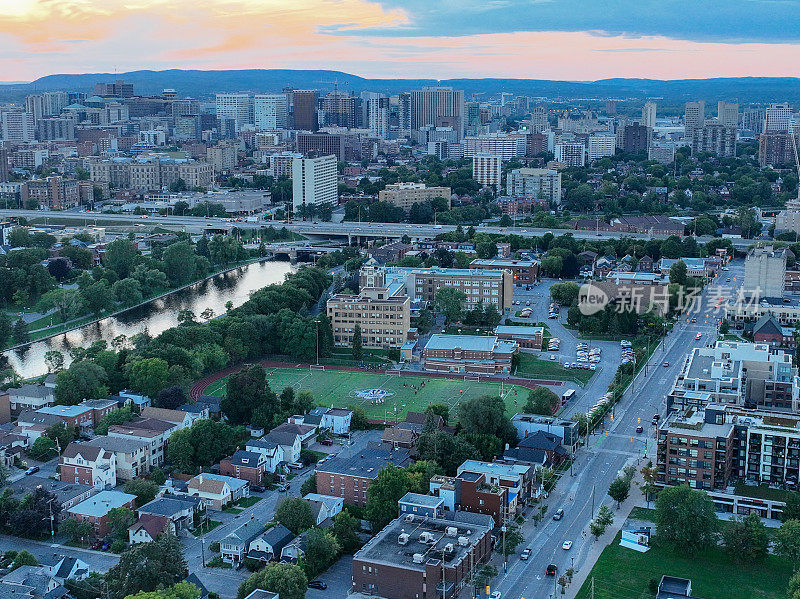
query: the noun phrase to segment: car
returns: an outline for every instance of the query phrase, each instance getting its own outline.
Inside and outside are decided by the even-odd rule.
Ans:
[[[106,542],[104,542],[101,547],[102,551],[109,551],[111,546],[110,543]]]
[[[692,318],[691,321],[691,323],[695,323],[697,322],[697,318]]]
[[[529,559],[531,553],[531,549],[529,548],[525,548],[520,555],[520,559],[524,561]]]
[[[305,466],[301,463],[297,462],[292,462],[287,464],[288,469],[296,469],[298,470],[303,468]]]
[[[96,541],[91,545],[91,549],[95,550],[99,550],[102,548],[103,542],[101,541]]]
[[[562,544],[562,549],[567,551],[570,550],[573,544],[573,541],[569,540],[565,540]]]
[[[255,492],[264,492],[265,490],[265,488],[261,486],[257,485],[251,485],[250,487],[250,491]]]
[[[277,490],[282,493],[286,492],[290,489],[290,485],[288,483],[283,485]]]
[[[658,420],[656,420],[655,418],[651,420],[651,425],[656,426],[658,425]]]
[[[731,282],[731,278],[726,278],[726,282]]]
[[[320,580],[313,580],[308,583],[308,588],[310,588],[319,590],[323,590],[327,589],[327,584],[324,582]]]
[[[332,446],[333,442],[331,439],[330,439],[327,438],[320,441],[321,444],[327,446]]]
[[[553,520],[557,521],[562,519],[564,514],[564,510],[560,508],[556,510],[556,511],[553,515]]]
[[[666,361],[664,362],[663,363],[663,367],[669,367],[670,365],[671,364],[667,361]]]
[[[653,416],[653,420],[657,420],[656,421],[660,420],[660,414],[656,413]]]
[[[500,599],[501,595],[502,595],[500,591],[495,591],[491,593],[490,598],[491,599]]]
[[[546,568],[546,572],[545,572],[547,576],[555,576],[557,573],[557,566],[554,564],[549,564]]]
[[[25,475],[31,475],[35,473],[40,471],[40,467],[38,466],[32,466],[25,470]]]
[[[702,338],[702,334],[701,333],[697,333],[695,336],[695,340],[700,340]]]
[[[643,433],[643,427],[640,425],[636,427],[636,433],[639,434]]]

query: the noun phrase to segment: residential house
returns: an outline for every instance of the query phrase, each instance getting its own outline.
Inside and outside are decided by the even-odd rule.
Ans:
[[[88,522],[93,526],[95,537],[105,537],[110,531],[108,515],[112,509],[123,507],[134,509],[136,496],[131,494],[110,490],[104,490],[84,501],[73,506],[67,510],[67,516],[80,521]]]
[[[753,341],[757,343],[766,343],[775,346],[793,349],[796,344],[794,334],[795,330],[791,327],[783,326],[773,314],[763,314],[752,326]]]
[[[201,406],[207,410],[209,417],[213,418],[217,418],[221,417],[222,413],[220,405],[221,398],[217,396],[201,395],[195,400],[195,405]]]
[[[284,546],[280,553],[280,557],[281,561],[287,561],[291,563],[296,563],[298,559],[305,555],[306,541],[306,531],[291,540],[288,544]]]
[[[90,574],[90,568],[88,564],[77,558],[65,556],[60,558],[54,565],[45,566],[48,570],[49,575],[55,579],[59,584],[63,584],[67,579],[81,580],[85,579]]]
[[[203,501],[196,497],[181,495],[165,495],[155,499],[141,507],[137,510],[140,517],[143,515],[149,515],[166,517],[172,522],[176,531],[185,530],[190,530],[194,528],[194,515],[204,510]]]
[[[0,431],[0,464],[10,468],[14,463],[15,459],[19,457],[24,448],[28,446],[28,439],[24,436],[14,433],[4,431]]]
[[[309,493],[302,498],[310,504],[315,516],[316,525],[319,525],[326,520],[331,519],[337,514],[341,512],[343,508],[344,502],[343,498],[339,497],[314,493]]]
[[[114,488],[117,484],[116,467],[116,454],[100,447],[92,446],[72,442],[66,447],[60,458],[60,479],[65,482],[71,482],[93,486],[98,489]]]
[[[137,522],[132,525],[128,528],[129,540],[130,544],[153,542],[162,534],[175,534],[175,529],[174,524],[168,517],[149,514],[141,514]]]
[[[178,430],[190,427],[196,420],[200,419],[205,412],[201,410],[199,413],[193,413],[181,410],[175,410],[163,408],[149,407],[145,407],[141,412],[141,418],[151,418],[175,424]]]
[[[504,487],[508,493],[507,505],[509,514],[514,514],[519,506],[528,498],[532,496],[536,469],[534,465],[520,464],[502,464],[494,462],[486,462],[475,460],[467,460],[457,468],[457,477],[465,472],[470,472],[484,475],[486,485]]]
[[[90,408],[92,411],[92,417],[93,425],[95,425],[105,416],[114,410],[119,409],[119,405],[117,401],[112,399],[90,399],[82,401],[79,405]]]
[[[29,445],[36,441],[35,440],[44,435],[49,427],[63,424],[63,421],[57,416],[49,414],[42,414],[36,411],[28,410],[23,410],[19,415],[14,432],[27,438]]]
[[[118,398],[121,400],[120,407],[127,405],[133,405],[140,411],[152,405],[152,400],[148,397],[131,391],[126,389],[127,390],[120,391]]]
[[[210,410],[208,405],[199,403],[187,403],[180,406],[178,410],[191,414],[195,422],[196,421],[202,419],[206,419],[210,418]]]
[[[638,260],[636,271],[641,272],[652,272],[654,264],[653,259],[649,256],[646,255]]]
[[[10,422],[11,420],[10,395],[7,391],[0,391],[0,424],[5,424]]]
[[[267,472],[267,460],[264,454],[256,452],[241,450],[237,450],[233,455],[220,461],[220,474],[246,480],[252,485],[261,485],[264,474]]]
[[[20,499],[40,488],[56,495],[56,501],[61,508],[59,519],[66,519],[66,513],[72,507],[98,493],[98,489],[93,486],[38,477],[24,477],[8,485],[14,492],[15,498]]]
[[[391,427],[386,428],[382,433],[381,440],[382,443],[392,448],[401,448],[410,450],[414,448],[420,435],[417,431],[401,426],[405,423],[399,423]]]
[[[202,473],[187,481],[187,493],[202,499],[214,509],[220,510],[228,504],[249,496],[249,482],[232,477],[207,473]]]
[[[40,599],[59,599],[67,595],[67,590],[56,580],[50,575],[47,566],[21,566],[2,577],[2,581],[11,591],[11,595],[15,596],[18,588],[21,594]]]
[[[506,449],[502,457],[502,462],[520,462],[556,468],[569,458],[569,454],[561,443],[562,439],[558,435],[542,431],[536,431],[520,440],[517,447]]]
[[[321,494],[330,495],[343,498],[345,503],[362,506],[366,504],[369,486],[381,470],[391,463],[399,467],[404,467],[410,463],[410,453],[404,449],[386,449],[380,446],[376,447],[371,446],[352,456],[337,456],[317,465],[315,473],[316,481],[316,492]]]
[[[94,425],[94,411],[91,407],[78,404],[76,405],[59,405],[47,406],[37,409],[36,414],[46,414],[57,417],[64,423],[68,425],[73,425],[82,430],[91,429]]]
[[[260,440],[269,443],[273,443],[280,448],[281,458],[282,462],[290,463],[297,462],[300,458],[300,454],[302,447],[301,437],[297,433],[289,432],[283,432],[272,430]]]
[[[433,518],[437,518],[442,516],[445,508],[443,498],[432,495],[427,495],[408,492],[398,501],[399,511],[400,515],[410,514]]]
[[[247,521],[220,540],[220,552],[223,561],[234,565],[240,564],[248,554],[251,543],[264,532],[264,523],[251,517],[251,519]]]
[[[297,424],[291,421],[295,417],[290,417],[289,422],[280,425],[272,429],[269,434],[295,434],[300,439],[301,447],[307,447],[313,443],[316,437],[317,431],[317,426],[302,424]]]
[[[36,410],[43,407],[53,405],[55,400],[53,388],[43,385],[25,384],[18,388],[11,388],[8,390],[10,407],[12,415],[18,415],[24,410]]]
[[[278,594],[273,592],[262,589],[255,589],[249,594],[244,599],[279,599]]]
[[[266,530],[262,532],[250,541],[249,548],[248,557],[265,562],[268,562],[279,557],[283,548],[293,539],[294,535],[283,524],[278,524]]]
[[[266,471],[274,473],[282,461],[284,461],[282,447],[276,442],[264,438],[260,439],[253,439],[246,441],[245,450],[249,452],[258,453],[264,456],[265,460],[265,465]],[[299,457],[299,449],[298,451],[298,459]]]
[[[116,459],[116,476],[118,480],[127,481],[146,474],[151,470],[148,460],[149,446],[147,442],[131,438],[104,436],[99,436],[81,445],[101,448],[114,454]]]
[[[319,406],[313,409],[306,415],[302,423],[318,427],[320,429],[329,431],[334,434],[342,435],[350,433],[350,425],[353,413],[352,410],[341,408],[328,408]]]

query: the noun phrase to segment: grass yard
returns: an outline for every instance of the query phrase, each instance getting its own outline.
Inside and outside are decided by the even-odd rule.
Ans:
[[[557,360],[541,359],[530,353],[520,352],[520,365],[514,375],[523,378],[554,380],[568,380],[577,382],[584,385],[590,380],[596,371],[577,369],[567,369]],[[548,355],[544,351],[542,355]]]
[[[736,485],[735,492],[738,495],[760,499],[764,499],[782,501],[786,501],[791,492],[781,489],[772,488],[765,485],[748,485],[740,482]]]
[[[191,531],[195,537],[199,537],[204,535],[211,531],[223,523],[220,521],[212,520],[208,520],[201,525]]]
[[[453,414],[460,401],[484,395],[498,395],[502,385],[496,382],[456,379],[426,378],[418,376],[331,370],[311,370],[307,367],[283,367],[267,369],[268,381],[272,390],[278,393],[288,385],[297,390],[311,390],[318,405],[341,407],[352,405],[361,406],[369,418],[384,419],[403,419],[408,411],[422,411],[431,403],[443,403],[449,406]],[[509,414],[515,413],[526,401],[528,393],[526,388],[503,384],[503,391]],[[379,389],[390,394],[380,403],[357,396],[356,392],[369,389]],[[210,395],[224,396],[227,376],[207,387],[203,393]],[[424,381],[425,387],[419,386]],[[476,378],[468,375],[468,379]],[[416,393],[412,385],[417,387]]]
[[[594,595],[596,599],[651,599],[653,595],[648,588],[650,578],[660,581],[662,574],[691,579],[693,595],[707,599],[784,599],[792,569],[790,563],[782,558],[771,555],[761,564],[740,564],[735,562],[720,548],[715,548],[690,557],[675,554],[655,546],[644,554],[619,546],[620,533],[616,535],[614,542],[605,548],[578,594],[576,599],[589,599],[591,595],[591,581],[594,577]]]

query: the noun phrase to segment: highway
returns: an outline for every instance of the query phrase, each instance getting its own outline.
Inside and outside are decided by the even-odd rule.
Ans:
[[[614,503],[607,495],[609,484],[628,463],[636,465],[638,469],[645,465],[644,453],[655,462],[654,428],[650,422],[655,413],[664,414],[666,396],[692,348],[704,346],[716,340],[718,315],[712,310],[719,293],[733,293],[733,288],[739,285],[743,276],[743,265],[739,261],[717,279],[723,287],[711,286],[704,291],[701,311],[696,314],[696,324],[685,317],[657,347],[646,368],[641,370],[634,383],[615,408],[613,421],[607,418],[607,428],[600,427],[589,437],[586,447],[577,452],[573,477],[564,476],[546,502],[549,509],[542,526],[536,528],[528,521],[522,531],[526,541],[519,546],[516,555],[509,556],[508,574],[497,577],[492,588],[510,599],[526,598],[546,599],[557,590],[554,577],[545,575],[546,565],[556,564],[560,575],[571,566],[576,569],[591,568],[593,564],[587,562],[587,553],[593,541],[588,532],[589,521],[603,503],[614,508]],[[569,406],[563,415],[568,417],[577,411],[585,411],[586,405],[582,402]],[[518,554],[526,547],[533,549],[529,561],[521,561]],[[557,508],[564,508],[563,520],[555,521],[550,517]],[[565,539],[574,541],[571,550],[565,551],[561,547]],[[636,434],[635,429],[640,423],[644,428],[644,434]],[[641,493],[636,487],[632,487],[631,495]],[[702,338],[694,339],[699,332]]]
[[[400,238],[406,235],[413,239],[428,238],[457,229],[452,225],[433,225],[402,223],[379,223],[294,221],[289,223],[280,221],[238,222],[223,218],[211,218],[184,216],[162,216],[66,211],[62,212],[9,209],[0,211],[0,218],[20,217],[42,219],[54,223],[60,220],[82,221],[89,226],[99,221],[103,223],[113,222],[125,226],[156,226],[196,233],[209,229],[228,229],[235,227],[242,229],[256,229],[269,226],[284,227],[301,235],[322,237],[373,238]],[[642,240],[663,239],[669,236],[660,234],[581,231],[569,229],[551,229],[528,227],[504,227],[480,225],[476,229],[481,232],[500,234],[513,234],[525,237],[537,237],[549,233],[556,235],[570,233],[577,239],[598,240],[617,239],[623,237]],[[745,249],[755,241],[735,238],[732,242],[737,249]],[[707,243],[713,237],[697,237],[698,243]]]

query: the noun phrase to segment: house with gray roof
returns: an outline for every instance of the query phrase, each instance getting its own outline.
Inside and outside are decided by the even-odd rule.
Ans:
[[[284,460],[282,446],[278,444],[277,439],[271,439],[264,437],[260,439],[251,439],[247,441],[245,447],[246,451],[264,455],[266,471],[275,472],[280,463]]]
[[[167,517],[173,522],[176,530],[190,529],[194,528],[194,515],[199,512],[203,511],[203,502],[200,498],[183,495],[165,495],[155,499],[141,507],[137,510],[140,516],[144,514]]]
[[[249,543],[248,557],[264,562],[268,562],[279,557],[283,548],[295,537],[283,524],[277,524],[260,534]]]

